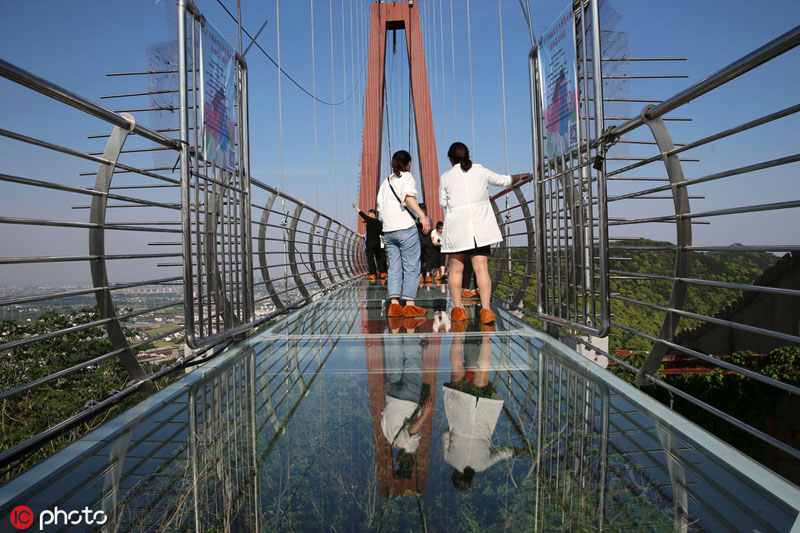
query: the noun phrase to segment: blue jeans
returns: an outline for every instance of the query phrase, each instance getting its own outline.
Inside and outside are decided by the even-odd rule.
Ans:
[[[413,336],[394,334],[384,340],[384,352],[386,369],[385,380],[385,394],[400,399],[417,403],[420,398],[423,381],[422,371],[423,355],[422,345],[417,337]]]
[[[388,273],[388,294],[390,299],[401,297],[406,300],[413,300],[416,296],[418,285],[418,278],[420,270],[420,242],[416,226],[412,226],[409,228],[385,233],[385,247],[389,262]]]

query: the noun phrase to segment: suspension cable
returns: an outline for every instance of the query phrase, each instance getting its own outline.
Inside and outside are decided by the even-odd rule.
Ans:
[[[270,62],[277,68],[279,72],[288,79],[303,92],[310,97],[315,98],[317,102],[330,106],[336,106],[343,105],[345,101],[353,96],[352,91],[346,98],[339,102],[330,102],[317,98],[281,67],[272,57],[255,39],[243,26],[241,31],[251,39],[251,45],[255,45]],[[237,21],[236,16],[231,13],[221,0],[217,0],[218,4],[224,9],[231,19]]]
[[[455,61],[454,48],[454,27],[453,4],[453,0],[450,0],[450,13],[451,45],[451,58],[452,76],[453,96],[452,109],[453,107],[454,130],[454,138],[458,137],[457,120],[456,91]]]
[[[338,184],[337,159],[336,155],[337,151],[336,146],[336,109],[333,108],[332,130],[333,146],[334,178],[335,213],[335,217],[338,221]],[[331,89],[332,95],[331,99],[335,100],[334,58],[333,35],[333,11],[332,4],[333,0],[329,0],[330,35],[330,50],[331,72]]]
[[[505,84],[504,65],[503,29],[502,10],[502,0],[498,0],[499,20],[500,53],[501,77],[502,104],[503,122],[505,174],[508,174],[508,152],[507,129],[506,98]],[[506,201],[508,204],[508,195],[506,195]]]
[[[311,24],[311,43],[312,65],[313,116],[314,144],[314,161],[315,183],[316,198],[315,205],[315,209],[319,210],[319,176],[318,153],[317,111],[316,106],[317,102],[316,95],[315,53],[314,17],[314,0],[310,0]]]
[[[285,191],[284,182],[284,164],[283,141],[282,114],[282,93],[280,65],[281,61],[280,42],[280,21],[279,0],[276,0],[277,48],[278,66],[279,70],[278,75],[278,105],[279,127],[279,140],[280,162],[281,191]]]
[[[467,0],[467,16],[468,30],[467,34],[468,38],[469,74],[470,86],[470,101],[471,117],[472,139],[472,143],[473,157],[476,152],[474,113],[473,81],[472,66],[471,32],[470,9],[470,0]]]
[[[350,197],[350,180],[348,177],[348,173],[350,165],[349,138],[348,111],[347,101],[344,105],[345,144],[345,181],[346,185],[345,191],[348,201]],[[345,31],[345,21],[344,0],[340,3],[341,9],[342,50],[342,72],[343,94],[347,94],[347,68],[345,44],[346,40]],[[348,225],[352,214],[351,210],[345,209],[346,217],[345,225]]]
[[[429,36],[431,40],[429,44],[432,44],[432,51],[433,61],[432,65],[434,74],[434,93],[439,92],[439,84],[438,51],[436,43],[436,6],[433,0],[431,2],[431,17],[429,26],[430,30]],[[443,114],[439,113],[442,121],[444,119]],[[435,99],[431,98],[432,103]]]
[[[279,0],[276,0],[276,21],[278,69],[278,92],[279,138],[280,166],[281,191],[285,193],[284,172],[283,132],[282,123],[282,109],[281,74],[280,61],[281,63],[280,42],[280,19]],[[288,235],[284,233],[283,245],[284,255],[284,278],[288,278],[288,248],[287,250]],[[287,214],[285,206],[285,196],[281,194],[281,210],[283,217],[282,223],[285,233],[288,229],[286,225],[287,219]]]
[[[442,120],[444,136],[444,142],[446,143],[448,138],[446,113],[447,113],[445,93],[445,68],[444,45],[443,16],[442,7],[442,0],[439,0],[439,12],[440,34],[439,42],[440,44],[441,68],[441,77],[442,115],[443,119]]]
[[[350,31],[350,45],[351,87],[352,91],[355,91],[355,79],[354,72],[355,66],[354,49],[353,12],[353,0],[349,0],[349,9],[350,17],[349,21]],[[354,101],[351,107],[352,111],[352,139],[354,151],[357,149],[356,130],[356,110],[357,102]],[[358,218],[356,215],[355,219],[356,225],[357,228]],[[353,171],[355,171],[356,166],[354,161],[353,166]],[[353,178],[353,174],[347,179],[352,180]],[[358,191],[356,191],[355,198],[358,198]],[[352,173],[357,176],[359,175],[355,172]],[[347,213],[351,213],[349,209]],[[355,188],[358,188],[357,183]]]

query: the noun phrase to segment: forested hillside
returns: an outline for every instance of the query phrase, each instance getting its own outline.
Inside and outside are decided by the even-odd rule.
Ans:
[[[673,285],[671,280],[630,279],[630,274],[652,274],[671,277],[675,271],[675,250],[630,249],[640,247],[674,247],[673,243],[644,239],[635,239],[612,244],[610,248],[610,266],[612,272],[610,286],[612,294],[626,298],[659,305],[667,305]],[[769,253],[739,252],[692,252],[689,278],[750,284],[780,258]],[[663,320],[663,312],[613,298],[611,303],[612,321],[652,335],[656,335]],[[712,316],[741,295],[741,291],[690,285],[684,309],[692,312]],[[512,251],[511,268],[515,275],[507,275],[507,264],[494,271],[496,295],[507,298],[515,286],[519,287],[527,256],[527,250],[515,247]],[[631,333],[613,328],[608,342],[610,350],[650,350],[650,342]],[[523,303],[525,310],[536,312],[536,298],[535,267],[531,270],[533,278],[527,288]],[[684,318],[679,322],[678,331],[696,326],[698,322]],[[492,262],[492,268],[498,268],[499,259],[496,252]]]
[[[660,250],[632,250],[627,247],[675,246],[670,243],[643,239],[611,245],[610,251],[612,276],[610,287],[613,294],[640,301],[663,305],[668,304],[673,282],[664,280],[647,280],[615,279],[623,276],[625,272],[673,276],[675,266],[675,252]],[[748,252],[691,252],[689,278],[750,284],[780,258],[772,254]],[[741,295],[741,291],[689,285],[684,309],[691,312],[712,316]],[[614,322],[624,324],[651,335],[656,335],[663,319],[662,311],[647,309],[641,306],[612,299],[611,308]],[[616,329],[610,334],[609,349],[650,350],[649,342],[633,334]],[[677,331],[696,326],[698,322],[682,318]]]

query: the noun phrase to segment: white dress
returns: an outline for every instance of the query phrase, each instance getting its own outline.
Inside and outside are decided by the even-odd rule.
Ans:
[[[484,471],[500,460],[512,457],[514,452],[510,448],[492,449],[491,439],[504,403],[503,399],[480,398],[449,387],[443,387],[445,412],[448,420],[449,429],[444,432],[442,437],[445,461],[461,472],[468,466],[477,472]]]
[[[502,235],[489,199],[488,184],[503,187],[510,187],[513,181],[511,175],[499,175],[478,164],[473,164],[469,171],[464,172],[458,164],[440,177],[439,201],[442,208],[446,210],[442,239],[441,253],[456,253],[496,243],[502,241]]]

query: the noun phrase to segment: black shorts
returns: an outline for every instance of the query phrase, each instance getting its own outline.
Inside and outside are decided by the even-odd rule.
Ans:
[[[472,249],[455,252],[453,252],[449,255],[463,254],[469,256],[485,256],[487,257],[491,255],[491,245],[485,245],[487,246],[476,247]]]

